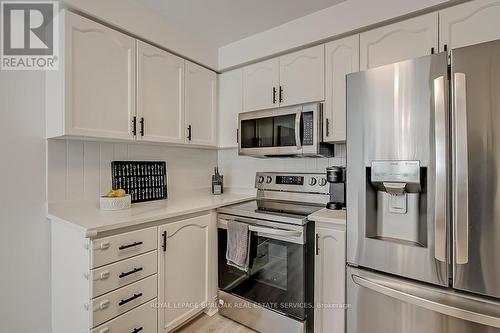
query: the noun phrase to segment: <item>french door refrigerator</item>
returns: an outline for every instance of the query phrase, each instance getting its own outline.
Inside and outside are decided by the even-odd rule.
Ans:
[[[500,333],[500,40],[452,50],[450,55],[441,53],[347,75],[347,304],[347,333],[423,332],[430,333]]]

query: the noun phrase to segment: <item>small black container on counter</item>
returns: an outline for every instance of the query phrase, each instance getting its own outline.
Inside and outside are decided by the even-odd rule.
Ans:
[[[112,177],[112,188],[115,190],[120,188],[125,190],[127,194],[131,194],[132,203],[167,199],[167,182],[166,161],[114,161],[111,163]]]

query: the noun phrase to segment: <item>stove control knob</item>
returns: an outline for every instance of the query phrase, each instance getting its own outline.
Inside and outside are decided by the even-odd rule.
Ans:
[[[263,183],[264,181],[264,177],[263,176],[259,176],[258,179],[258,183]]]
[[[309,185],[312,186],[316,185],[317,181],[317,179],[313,177],[309,180]]]
[[[267,176],[266,179],[266,183],[268,183],[268,184],[272,182],[272,177],[271,176]]]
[[[325,186],[327,184],[327,180],[325,178],[321,178],[319,181],[319,185],[321,186]]]

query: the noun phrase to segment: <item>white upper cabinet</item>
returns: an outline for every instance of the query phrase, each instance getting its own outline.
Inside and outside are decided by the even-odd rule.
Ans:
[[[207,214],[158,227],[159,237],[159,288],[158,299],[160,304],[168,304],[172,306],[160,308],[158,314],[160,333],[172,331],[201,311],[208,305],[210,297],[210,269],[211,261],[210,256],[211,252],[210,231],[209,225],[211,221],[211,215]]]
[[[184,102],[184,59],[171,54],[165,51],[145,43],[138,41],[137,64],[138,68],[137,93],[137,138],[145,141],[160,142],[183,143],[185,139]],[[140,133],[143,128],[143,134]]]
[[[414,58],[431,54],[433,51],[438,53],[438,13],[432,13],[389,25],[365,32],[360,34],[360,69],[363,70],[384,65]]]
[[[279,58],[280,66],[280,88],[281,90],[279,94],[280,106],[289,106],[304,103],[324,100],[325,96],[325,49],[323,44],[318,46],[295,52],[285,55]]]
[[[346,140],[346,76],[347,74],[359,71],[359,35],[354,35],[327,43],[325,47],[326,61],[326,91],[324,109],[323,134],[323,140],[326,142],[341,142]]]
[[[219,104],[218,125],[218,148],[232,148],[237,147],[238,114],[243,111],[243,98],[242,85],[243,71],[241,68],[218,75],[219,84],[218,87],[218,100]]]
[[[316,227],[316,242],[317,252],[315,258],[315,283],[314,287],[315,299],[315,304],[331,305],[338,304],[345,304],[345,267],[346,263],[345,244],[345,230],[340,230],[321,227]],[[314,333],[345,333],[345,310],[334,307],[316,307],[314,317]]]
[[[446,44],[448,50],[469,45],[500,39],[500,0],[475,0],[440,11],[440,50],[443,51]]]
[[[275,58],[248,66],[243,68],[243,111],[251,111],[276,107],[279,106],[278,96],[279,94],[279,73],[280,71],[279,58]]]
[[[186,61],[185,95],[186,107],[186,124],[187,142],[192,144],[208,146],[216,146],[217,142],[216,130],[217,112],[217,74],[212,71],[193,63]]]
[[[69,12],[65,12],[64,37],[64,53],[59,76],[54,78],[55,73],[49,73],[48,83],[47,121],[55,122],[48,125],[47,135],[51,137],[69,135],[102,138],[133,139],[131,122],[135,113],[135,68],[136,44],[135,39],[90,20]]]

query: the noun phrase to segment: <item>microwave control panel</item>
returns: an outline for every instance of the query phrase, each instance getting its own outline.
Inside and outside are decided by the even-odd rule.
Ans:
[[[303,137],[302,145],[313,145],[314,143],[314,131],[313,127],[314,121],[313,116],[313,112],[304,112],[302,115]]]

